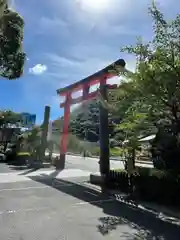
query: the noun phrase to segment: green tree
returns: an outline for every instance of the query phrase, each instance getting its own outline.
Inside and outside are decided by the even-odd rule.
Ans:
[[[10,125],[16,125],[20,123],[21,115],[18,113],[17,113],[10,111],[0,111],[0,127],[4,127],[4,128],[9,126]]]
[[[1,143],[5,151],[7,147],[9,140],[10,142],[14,134],[16,135],[18,133],[13,130],[15,129],[6,129],[9,128],[11,126],[15,126],[19,125],[21,117],[20,114],[10,111],[0,111],[0,128],[2,136],[1,135],[2,139],[6,139],[6,141],[2,143]]]
[[[41,142],[41,131],[40,127],[32,127],[34,128],[30,131],[24,134],[25,140],[26,138],[27,147],[30,152],[34,157],[35,158],[37,158],[39,153],[39,149]]]
[[[123,50],[135,55],[137,60],[137,68],[133,78],[133,83],[139,96],[137,101],[141,101],[141,104],[136,105],[135,109],[140,113],[145,106],[149,106],[146,111],[157,119],[167,119],[172,127],[172,131],[174,135],[178,135],[180,130],[180,67],[180,57],[179,53],[180,47],[180,43],[179,39],[180,33],[180,15],[177,15],[175,19],[170,22],[166,21],[163,15],[154,4],[149,10],[154,23],[153,31],[154,29],[154,36],[153,41],[145,45],[141,39],[138,39],[137,45],[124,48]]]
[[[179,56],[180,44],[179,40],[180,32],[180,15],[177,15],[175,19],[170,22],[166,21],[163,15],[154,4],[153,4],[149,11],[152,17],[154,25],[153,27],[154,35],[152,42],[147,43],[143,43],[143,39],[139,38],[135,46],[129,46],[122,49],[122,50],[127,52],[136,56],[137,64],[136,70],[129,81],[131,86],[127,91],[126,98],[127,100],[127,94],[132,96],[130,106],[126,112],[129,115],[137,115],[133,113],[144,113],[144,111],[151,117],[153,121],[156,121],[164,119],[174,126],[172,130],[175,135],[179,133],[180,107],[179,101],[180,97],[180,54]],[[120,89],[117,95],[117,98],[122,92],[120,87]],[[122,103],[122,98],[120,104],[124,106]]]
[[[173,21],[166,21],[163,15],[153,2],[149,11],[152,17],[154,34],[152,42],[144,43],[142,38],[138,38],[135,46],[128,46],[122,49],[122,50],[134,55],[137,61],[136,71],[130,78],[128,83],[129,87],[126,91],[122,92],[122,85],[115,97],[120,98],[120,104],[123,106],[118,109],[124,108],[123,124],[121,126],[124,130],[134,138],[136,136],[141,135],[143,129],[147,129],[161,131],[161,137],[158,137],[163,153],[163,157],[168,156],[169,159],[176,157],[179,152],[180,145],[179,141],[180,131],[180,57],[179,53],[180,49],[180,43],[179,39],[180,33],[180,14],[177,15]],[[166,149],[162,148],[165,137],[169,139],[166,143]],[[166,152],[173,148],[167,146],[172,146],[172,141],[174,148],[170,155]],[[115,70],[116,72],[119,66],[115,66]],[[124,101],[129,104],[124,104]]]
[[[26,58],[26,54],[24,53],[22,45],[23,41],[24,33],[24,21],[22,17],[16,12],[9,8],[7,0],[0,0],[0,74],[1,76],[10,80],[16,79],[20,77],[23,73],[24,63]]]

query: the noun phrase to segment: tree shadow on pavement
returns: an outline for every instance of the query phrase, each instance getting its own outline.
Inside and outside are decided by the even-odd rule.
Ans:
[[[29,169],[28,170],[24,172],[19,174],[20,175],[25,175],[38,171],[38,170],[43,169],[43,168],[42,164],[37,165],[39,164],[35,165],[37,166],[32,167],[30,166],[25,169]],[[54,178],[59,174],[60,170],[55,170],[55,172],[54,170],[52,174],[49,175],[53,178]]]
[[[80,183],[69,181],[64,180],[60,180],[49,178],[44,174],[38,177],[29,177],[33,180],[52,187],[60,191],[83,201],[101,208],[103,212],[103,216],[99,218],[99,224],[97,225],[97,229],[103,236],[108,234],[112,231],[118,228],[118,226],[128,226],[132,229],[134,233],[130,233],[125,231],[120,233],[121,234],[120,239],[136,240],[140,239],[157,240],[176,240],[180,239],[180,227],[176,225],[169,222],[164,221],[157,216],[150,212],[145,211],[144,209],[140,209],[135,205],[124,202],[119,201],[113,198],[106,192],[101,193],[93,188],[90,188],[88,184],[84,183]]]
[[[59,169],[54,171],[49,175],[51,178],[56,178],[58,175],[63,169]]]
[[[27,174],[35,172],[41,168],[39,167],[35,167],[37,168],[31,168],[24,172],[19,174],[20,175],[27,175]]]

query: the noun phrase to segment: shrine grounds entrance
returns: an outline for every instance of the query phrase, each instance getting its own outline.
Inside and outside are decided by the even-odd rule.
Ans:
[[[121,68],[122,72],[125,71],[125,62],[122,58],[112,64],[90,76],[82,80],[70,85],[63,88],[57,90],[57,94],[61,96],[65,97],[65,101],[59,105],[62,108],[64,108],[64,116],[63,131],[60,144],[60,157],[56,163],[56,169],[63,169],[65,166],[65,159],[67,150],[68,128],[70,117],[70,107],[71,105],[80,103],[84,101],[88,101],[97,98],[99,93],[100,93],[104,100],[108,101],[108,89],[113,89],[118,87],[115,85],[107,84],[107,80],[111,78],[119,75],[119,73],[113,70],[116,65]],[[100,123],[99,127],[100,131],[100,135],[99,139],[100,145],[100,174],[107,174],[110,168],[109,153],[109,142],[108,119],[108,110],[101,105],[100,106]],[[82,96],[76,98],[72,98],[72,93],[82,90]],[[100,85],[99,89],[92,92],[90,92],[90,87],[97,84]]]

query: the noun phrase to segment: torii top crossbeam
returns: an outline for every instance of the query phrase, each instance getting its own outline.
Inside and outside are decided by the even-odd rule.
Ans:
[[[121,67],[124,68],[126,63],[125,62],[123,59],[118,59],[118,60],[101,70],[79,81],[67,86],[63,88],[61,88],[57,90],[57,94],[62,95],[64,95],[64,93],[68,92],[68,91],[73,89],[73,90],[77,89],[82,88],[82,85],[89,83],[91,85],[95,84],[97,81],[103,77],[106,77],[104,78],[108,79],[112,77],[118,75],[116,74],[111,72],[116,65]]]

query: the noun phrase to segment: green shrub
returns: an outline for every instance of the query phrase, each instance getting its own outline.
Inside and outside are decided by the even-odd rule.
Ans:
[[[32,157],[30,153],[28,152],[17,152],[19,153],[15,153],[15,154],[12,159],[12,155],[11,157],[13,164],[18,165],[25,165],[31,161]]]
[[[122,157],[124,154],[124,149],[116,147],[114,148],[110,148],[110,154],[111,156]]]
[[[128,181],[129,181],[127,172],[124,170],[119,170],[119,169],[116,171],[109,171],[109,173],[106,177],[106,184],[108,188],[117,188],[124,192],[128,192],[129,186]]]
[[[175,175],[170,172],[163,171],[154,169],[141,168],[137,168],[131,176],[131,182],[133,189],[135,189],[136,196],[143,200],[152,201],[163,204],[167,204],[180,205],[180,175]],[[128,192],[129,187],[128,183],[128,173],[124,170],[111,170],[107,176],[106,180],[107,184],[107,187],[119,189],[123,192]]]
[[[180,163],[179,159],[180,153],[180,143],[179,139],[176,135],[172,130],[173,129],[171,125],[164,125],[166,126],[161,126],[158,130],[156,136],[151,143],[151,152],[153,163],[155,168],[163,170],[163,169],[168,170],[173,170],[177,172],[180,172]]]

